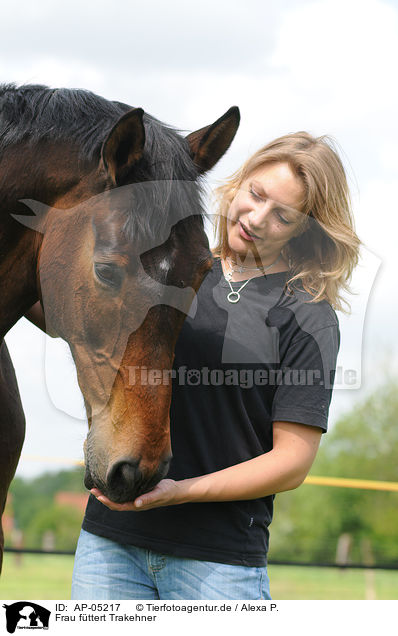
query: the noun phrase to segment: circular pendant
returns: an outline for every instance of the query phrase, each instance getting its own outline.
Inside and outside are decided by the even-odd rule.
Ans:
[[[227,300],[231,303],[237,303],[240,299],[240,295],[238,291],[231,291],[227,296]]]

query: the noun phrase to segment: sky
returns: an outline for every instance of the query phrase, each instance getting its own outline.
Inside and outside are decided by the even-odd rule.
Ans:
[[[340,373],[330,412],[331,428],[338,418],[397,371],[398,347],[394,332],[397,319],[395,264],[398,223],[395,197],[398,183],[398,85],[395,78],[398,55],[398,2],[377,0],[290,0],[202,1],[195,4],[178,0],[137,2],[116,0],[112,5],[99,0],[62,3],[21,0],[18,5],[7,3],[2,9],[2,36],[0,40],[0,82],[31,83],[89,89],[109,99],[136,105],[165,122],[188,133],[213,122],[232,105],[239,105],[242,122],[232,146],[208,176],[209,191],[230,174],[253,152],[276,136],[304,129],[315,135],[329,134],[337,142],[347,171],[352,195],[357,231],[363,243],[361,262],[353,279],[352,316],[340,315],[341,347],[338,362]],[[87,427],[70,354],[63,341],[48,338],[22,318],[6,337],[16,369],[27,421],[26,441],[17,474],[30,477],[46,470],[57,470],[83,458],[82,447]]]

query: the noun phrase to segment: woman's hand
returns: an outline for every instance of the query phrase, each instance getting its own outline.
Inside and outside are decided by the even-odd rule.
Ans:
[[[119,504],[112,501],[102,494],[100,490],[93,488],[90,492],[102,503],[112,510],[117,511],[135,511],[148,510],[157,507],[161,507],[178,503],[183,503],[180,499],[180,490],[177,482],[171,479],[163,479],[158,483],[154,489],[147,493],[140,495],[135,501]]]
[[[118,504],[111,501],[95,488],[91,490],[93,495],[112,510],[121,511],[131,510],[136,511],[147,510],[152,508],[192,502],[210,502],[254,499],[297,488],[304,480],[314,460],[318,448],[322,433],[320,428],[297,423],[279,421],[273,423],[273,450],[246,461],[206,475],[177,481],[167,479],[161,480],[153,490],[140,496],[133,502]]]

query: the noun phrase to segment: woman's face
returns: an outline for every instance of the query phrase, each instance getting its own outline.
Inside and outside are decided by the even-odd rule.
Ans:
[[[301,211],[305,195],[305,191],[301,179],[293,173],[288,163],[282,162],[266,164],[254,171],[242,184],[231,204],[228,214],[227,228],[229,246],[232,252],[244,258],[260,258],[266,265],[272,259],[277,257],[281,250],[293,236],[300,234],[303,223],[303,215]]]

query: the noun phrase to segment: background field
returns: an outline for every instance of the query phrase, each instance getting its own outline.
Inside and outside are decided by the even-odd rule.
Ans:
[[[373,598],[380,600],[398,600],[398,571],[385,571],[339,570],[332,568],[318,568],[270,565],[269,569],[272,598],[280,600],[363,600]],[[3,574],[0,584],[0,599],[5,600],[13,599],[48,600],[70,598],[70,585],[72,573],[73,559],[69,556],[49,556],[24,555],[19,563],[16,556],[8,553],[5,557]]]

